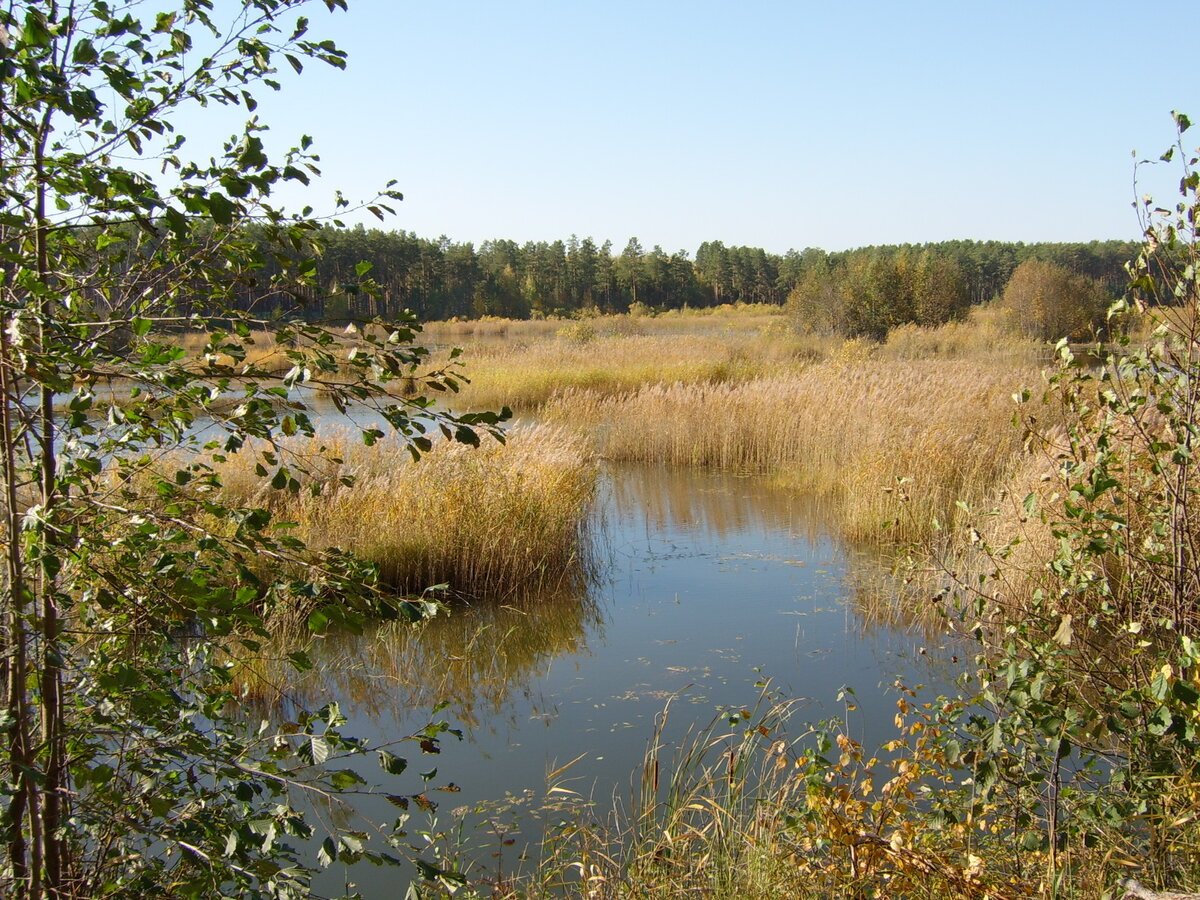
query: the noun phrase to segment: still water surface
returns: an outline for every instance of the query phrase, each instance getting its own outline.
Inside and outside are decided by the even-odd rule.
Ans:
[[[837,694],[852,686],[857,709],[849,713],[851,733],[870,745],[888,739],[895,706],[894,679],[943,687],[948,673],[933,670],[920,652],[921,635],[875,623],[857,611],[851,586],[857,568],[873,561],[843,545],[825,525],[820,508],[789,492],[776,490],[760,477],[657,467],[613,466],[602,475],[592,534],[597,574],[591,586],[573,594],[524,602],[481,602],[432,621],[421,631],[390,625],[361,637],[333,639],[318,649],[317,672],[291,687],[294,696],[310,704],[337,697],[350,721],[345,731],[382,746],[425,724],[431,705],[445,699],[451,725],[463,730],[464,740],[445,739],[440,755],[421,757],[413,743],[400,745],[412,768],[389,791],[406,793],[454,783],[457,793],[431,791],[442,826],[455,808],[468,808],[529,790],[543,795],[548,773],[582,755],[558,783],[602,803],[629,795],[632,778],[667,700],[674,697],[665,737],[676,742],[726,708],[754,705],[764,678],[790,698],[803,698],[802,718],[815,721],[848,714]],[[361,867],[330,875],[356,883],[367,898],[396,896],[396,875]],[[363,804],[366,814],[386,821],[398,812],[382,802]],[[414,773],[435,767],[438,775],[423,785]],[[537,839],[529,827],[520,841]]]

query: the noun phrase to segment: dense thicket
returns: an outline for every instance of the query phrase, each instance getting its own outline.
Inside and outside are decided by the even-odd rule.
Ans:
[[[884,269],[913,266],[911,274],[937,283],[928,295],[910,283],[900,306],[885,313],[864,308],[863,332],[876,331],[882,322],[946,318],[963,305],[991,299],[1001,294],[1014,270],[1026,259],[1039,259],[1096,279],[1116,294],[1124,286],[1124,263],[1136,254],[1137,244],[1125,241],[1060,244],[961,241],[872,247],[831,253],[813,248],[773,255],[760,248],[728,246],[719,241],[703,242],[693,256],[681,250],[669,254],[657,245],[647,251],[635,237],[619,250],[608,240],[599,246],[591,237],[523,243],[505,239],[459,244],[444,236],[431,240],[406,231],[388,232],[360,227],[347,230],[327,229],[318,236],[324,249],[317,263],[317,280],[326,288],[356,283],[358,263],[367,261],[380,288],[377,296],[339,292],[337,297],[320,299],[313,290],[299,293],[315,316],[388,316],[407,308],[426,320],[489,315],[523,318],[535,315],[570,314],[593,308],[601,312],[626,312],[634,303],[659,310],[740,302],[784,304],[797,288],[818,275],[872,269],[881,277]],[[267,301],[248,284],[245,297],[261,306]],[[270,303],[292,303],[279,296]]]

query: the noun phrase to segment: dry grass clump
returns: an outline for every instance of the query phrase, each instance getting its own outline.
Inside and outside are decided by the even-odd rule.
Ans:
[[[438,343],[505,338],[522,339],[541,338],[553,336],[563,321],[555,319],[540,319],[520,320],[489,316],[476,319],[455,319],[425,323],[422,327],[422,333],[425,339]]]
[[[1187,602],[1181,605],[1171,582],[1189,577],[1187,563],[1171,563],[1166,532],[1175,527],[1181,547],[1200,547],[1196,521],[1184,511],[1166,523],[1164,498],[1177,490],[1182,497],[1200,492],[1200,475],[1189,469],[1186,480],[1163,487],[1166,452],[1151,445],[1162,437],[1159,426],[1143,429],[1119,428],[1104,437],[1102,449],[1096,434],[1076,432],[1073,438],[1061,427],[1049,428],[1038,437],[1038,444],[998,486],[994,495],[946,547],[942,564],[929,569],[928,577],[915,579],[925,593],[936,588],[961,607],[988,611],[983,623],[999,628],[1016,620],[1040,625],[1051,636],[1068,616],[1071,641],[1080,646],[1095,642],[1098,654],[1113,654],[1119,642],[1134,645],[1166,621],[1171,631],[1195,629],[1198,618],[1189,589]],[[1119,477],[1106,493],[1092,500],[1083,494],[1094,466],[1077,464],[1081,459],[1102,453],[1106,456],[1108,473]],[[1137,630],[1118,635],[1110,628],[1113,621],[1125,626],[1135,622]],[[1148,421],[1158,417],[1152,407],[1145,412]],[[1097,617],[1096,603],[1103,603],[1104,615]],[[1072,562],[1066,566],[1055,563],[1059,557]]]
[[[225,365],[252,366],[259,369],[275,372],[285,372],[293,367],[294,361],[286,355],[287,348],[277,344],[273,333],[265,330],[253,330],[248,337],[240,340],[246,354],[242,360],[235,360],[230,355],[218,354],[216,362]],[[187,352],[189,357],[201,357],[210,338],[209,333],[189,331],[179,335],[175,342]]]
[[[952,361],[929,362],[872,360],[847,365],[815,364],[795,372],[738,383],[658,384],[616,397],[583,390],[559,396],[545,408],[546,419],[592,426],[600,436],[602,451],[609,458],[770,471],[797,488],[838,499],[841,525],[852,539],[878,540],[885,522],[892,540],[907,541],[928,537],[935,525],[947,526],[956,516],[956,501],[976,502],[987,496],[997,480],[1014,466],[1022,448],[1022,433],[1011,425],[1013,389],[1034,376],[1025,370]]]
[[[554,588],[579,578],[586,564],[582,534],[594,492],[597,470],[593,452],[583,439],[556,427],[514,428],[506,445],[491,443],[477,449],[442,441],[415,464],[401,448],[385,441],[369,449],[353,441],[348,433],[325,438],[326,456],[335,461],[316,462],[314,477],[322,483],[321,493],[271,491],[254,475],[255,455],[245,450],[229,459],[220,472],[227,497],[240,502],[267,505],[278,520],[295,523],[294,534],[314,549],[341,547],[378,566],[382,583],[400,592],[418,592],[433,584],[448,583],[455,592],[502,597]],[[346,474],[355,477],[351,487],[337,480]]]
[[[490,316],[473,319],[456,318],[426,323],[423,327],[424,334],[435,342],[502,339],[527,340],[552,337],[562,328],[576,322],[588,322],[597,334],[607,336],[616,334],[699,333],[711,334],[716,331],[758,331],[775,321],[786,320],[784,307],[761,303],[722,304],[709,307],[687,308],[656,311],[640,303],[634,303],[626,314],[602,314],[597,309],[582,310],[572,318],[544,317],[521,320]]]

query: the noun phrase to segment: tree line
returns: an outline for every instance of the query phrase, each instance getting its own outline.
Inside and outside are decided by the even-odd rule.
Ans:
[[[503,238],[478,244],[420,237],[408,231],[385,231],[358,226],[350,229],[322,228],[313,238],[319,249],[311,285],[297,288],[292,297],[258,291],[252,282],[244,286],[244,302],[258,309],[291,312],[298,298],[312,318],[391,317],[408,308],[423,320],[492,316],[526,318],[587,312],[622,313],[634,308],[664,310],[742,302],[781,305],[798,299],[812,306],[814,328],[832,316],[846,320],[837,306],[815,302],[851,284],[859,299],[849,317],[851,332],[872,334],[907,320],[929,325],[952,317],[967,306],[999,297],[1020,264],[1035,259],[1091,279],[1115,295],[1124,287],[1126,262],[1138,252],[1135,242],[1110,240],[1085,243],[1032,243],[964,240],[922,244],[874,246],[832,253],[814,247],[777,254],[758,248],[704,241],[692,256],[683,250],[668,253],[656,245],[647,250],[635,236],[619,252],[609,240],[598,245],[592,237],[521,243]],[[359,290],[362,272],[368,271],[372,290]]]

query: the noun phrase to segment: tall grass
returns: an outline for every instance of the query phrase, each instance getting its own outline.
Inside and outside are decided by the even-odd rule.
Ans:
[[[796,703],[765,695],[754,709],[729,709],[672,748],[664,739],[665,710],[635,778],[631,799],[597,818],[591,803],[573,791],[553,772],[546,803],[554,825],[544,838],[539,864],[530,872],[490,886],[491,898],[587,897],[591,900],[673,900],[877,898],[1012,898],[1035,895],[1040,852],[1014,846],[1005,819],[1023,814],[1019,806],[994,805],[979,816],[948,822],[935,811],[941,803],[970,805],[971,778],[962,785],[948,767],[933,713],[902,690],[897,697],[897,740],[876,756],[868,753],[836,724],[798,725],[801,710]],[[1105,887],[1103,852],[1089,853],[1076,870],[1082,896],[1099,896]]]
[[[654,335],[624,334],[600,335],[587,331],[587,321],[573,322],[561,336],[530,343],[516,341],[476,344],[467,351],[465,373],[471,380],[453,400],[456,405],[477,408],[497,408],[504,405],[533,412],[556,397],[574,390],[586,390],[602,395],[623,394],[649,384],[691,384],[747,381],[777,371],[798,369],[823,355],[813,340],[785,332],[769,335],[716,334]]]
[[[710,334],[717,330],[754,332],[786,320],[786,310],[779,306],[757,303],[736,303],[707,307],[666,310],[658,312],[637,304],[628,314],[601,314],[595,311],[582,311],[573,318],[545,317],[522,320],[490,316],[474,319],[455,318],[447,321],[428,322],[424,326],[424,334],[433,341],[484,341],[502,338],[524,340],[552,337],[574,323],[587,322],[595,334],[602,336],[617,334]]]
[[[265,330],[252,330],[248,337],[240,340],[245,353],[244,359],[235,361],[230,355],[218,354],[217,361],[225,365],[245,365],[268,371],[285,372],[295,364],[286,354],[288,348],[278,344],[273,333]],[[178,335],[175,342],[184,349],[190,358],[200,358],[211,337],[207,332],[187,331]]]
[[[596,484],[595,456],[584,440],[560,428],[541,426],[513,429],[506,444],[491,443],[475,449],[443,441],[415,464],[399,446],[383,442],[369,449],[352,439],[349,432],[324,436],[325,456],[313,462],[311,479],[322,484],[319,494],[303,488],[295,493],[273,491],[253,473],[257,458],[245,450],[231,457],[219,473],[227,496],[239,502],[270,507],[278,520],[294,523],[294,533],[313,549],[345,548],[378,566],[381,582],[400,592],[419,592],[433,584],[448,583],[456,593],[502,597],[562,587],[581,577],[586,563],[582,533]],[[354,476],[351,487],[340,483],[342,476]]]
[[[924,327],[913,324],[902,325],[892,329],[880,349],[880,356],[898,359],[966,359],[999,363],[1034,364],[1049,362],[1053,350],[1047,343],[1035,341],[1019,333],[1013,320],[1012,311],[990,304],[973,308],[967,320],[950,322],[936,327]]]
[[[837,498],[843,531],[853,539],[878,539],[882,526],[889,526],[885,536],[898,541],[919,540],[956,519],[957,501],[981,501],[1016,463],[1022,448],[1022,433],[1011,426],[1014,390],[1037,375],[1031,372],[965,362],[868,360],[845,365],[830,362],[808,366],[796,372],[737,383],[656,384],[616,397],[583,390],[562,394],[545,407],[546,419],[592,427],[604,455],[614,460],[651,461],[765,471],[797,489]]]

